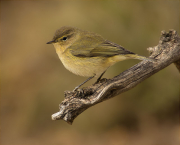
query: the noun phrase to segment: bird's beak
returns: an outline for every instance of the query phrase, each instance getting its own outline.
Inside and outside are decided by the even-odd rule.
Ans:
[[[51,44],[56,42],[53,40],[46,43],[47,44]]]

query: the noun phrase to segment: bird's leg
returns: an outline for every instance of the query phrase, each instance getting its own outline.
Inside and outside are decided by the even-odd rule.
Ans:
[[[100,76],[94,84],[98,83],[99,82],[106,71],[106,69]]]
[[[76,87],[75,88],[73,91],[75,91],[81,86],[94,77],[95,76],[92,76],[90,77],[82,83]]]

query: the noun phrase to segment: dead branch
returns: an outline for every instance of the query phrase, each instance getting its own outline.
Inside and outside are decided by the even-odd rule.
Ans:
[[[162,31],[160,40],[158,45],[157,46],[148,48],[148,51],[152,52],[151,53],[151,58],[155,58],[157,60],[153,62],[144,60],[128,69],[117,76],[111,79],[103,79],[98,83],[82,89],[75,92],[69,91],[65,91],[65,99],[59,104],[60,111],[52,115],[52,120],[57,120],[62,119],[67,122],[67,123],[72,124],[73,120],[81,113],[90,107],[96,104],[111,98],[119,94],[129,90],[137,85],[144,80],[173,63],[175,63],[176,67],[180,72],[180,38],[175,30],[171,30],[167,33],[164,31]]]

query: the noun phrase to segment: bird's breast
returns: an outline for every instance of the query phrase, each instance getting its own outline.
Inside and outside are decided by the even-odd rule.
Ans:
[[[96,75],[98,76],[106,70],[109,66],[106,62],[107,60],[106,58],[92,57],[77,57],[71,54],[72,53],[68,50],[67,50],[64,52],[63,53],[60,49],[56,48],[56,51],[61,61],[65,67],[67,69],[73,73],[77,75],[83,76],[87,77]]]

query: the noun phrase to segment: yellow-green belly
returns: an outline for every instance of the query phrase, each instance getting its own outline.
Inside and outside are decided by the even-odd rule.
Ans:
[[[98,76],[102,74],[106,69],[115,63],[122,60],[124,60],[127,58],[124,56],[119,56],[119,55],[112,57],[77,57],[72,55],[69,51],[64,51],[66,52],[61,53],[59,49],[56,49],[56,51],[61,61],[65,67],[67,69],[73,73],[77,75],[88,77],[91,76]]]

